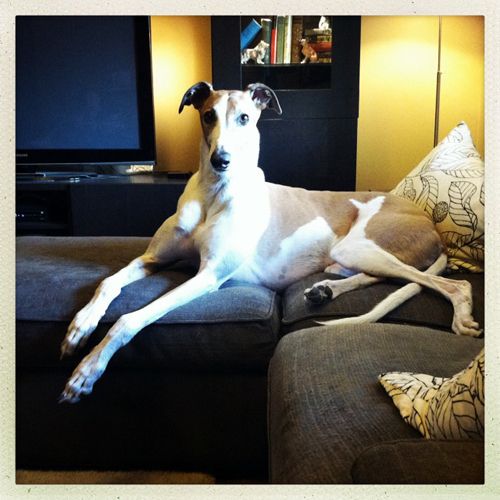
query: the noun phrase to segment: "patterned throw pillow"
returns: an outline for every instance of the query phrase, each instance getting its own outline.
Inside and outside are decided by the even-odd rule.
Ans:
[[[400,372],[391,372],[379,375],[379,380],[395,404],[404,420],[419,431],[427,439],[481,439],[484,435],[484,348],[470,364],[467,368],[450,378],[433,377],[429,375]]]
[[[468,270],[474,272],[483,272],[484,257],[484,163],[474,146],[468,126],[463,122],[455,127],[391,192],[401,197],[409,199],[424,209],[435,224],[448,250],[448,268],[452,270]]]

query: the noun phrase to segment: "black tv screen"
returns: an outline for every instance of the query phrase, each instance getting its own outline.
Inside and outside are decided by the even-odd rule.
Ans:
[[[47,166],[88,165],[155,164],[154,116],[152,87],[149,21],[148,17],[126,16],[16,16],[16,165]]]

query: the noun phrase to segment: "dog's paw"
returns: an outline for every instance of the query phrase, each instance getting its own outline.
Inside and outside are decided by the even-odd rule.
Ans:
[[[475,337],[481,336],[482,331],[479,327],[479,325],[474,319],[472,315],[472,300],[471,295],[472,291],[470,283],[466,281],[457,281],[463,295],[463,299],[456,304],[454,308],[454,313],[452,327],[453,332],[458,335],[465,335]]]
[[[85,357],[74,371],[66,384],[64,389],[59,398],[59,403],[67,402],[68,403],[75,403],[79,402],[81,396],[90,394],[96,381],[100,378],[105,369],[105,365],[99,361],[99,357],[92,353]]]
[[[100,316],[96,314],[92,311],[92,308],[86,307],[77,314],[69,326],[65,337],[61,345],[61,359],[65,356],[72,355],[76,349],[83,347],[91,334],[97,326]]]
[[[313,285],[313,287],[309,288],[304,291],[304,296],[305,300],[314,304],[319,304],[323,303],[332,299],[333,293],[331,288],[327,285]]]
[[[469,336],[476,337],[480,336],[483,330],[479,328],[479,325],[470,315],[466,317],[454,317],[452,328],[453,332],[458,335],[464,335]]]

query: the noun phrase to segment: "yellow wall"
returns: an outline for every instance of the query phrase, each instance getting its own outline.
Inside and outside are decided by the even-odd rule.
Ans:
[[[472,17],[461,16],[457,17],[444,17],[442,27],[443,46],[442,57],[442,73],[440,139],[444,138],[450,129],[454,127],[458,121],[465,120],[470,127],[475,144],[480,153],[484,158],[484,17]]]
[[[191,107],[185,108],[181,115],[177,113],[183,93],[193,84],[202,80],[211,81],[211,41],[210,16],[157,16],[151,18],[152,51],[157,153],[157,170],[187,170],[194,171],[198,168],[200,131],[198,114]]]
[[[433,148],[438,35],[438,17],[387,17],[369,16],[362,18],[360,73],[360,108],[357,156],[357,190],[390,190]],[[480,153],[484,154],[484,35],[483,17],[443,17],[442,28],[442,70],[440,141],[460,120],[465,120],[468,124]]]

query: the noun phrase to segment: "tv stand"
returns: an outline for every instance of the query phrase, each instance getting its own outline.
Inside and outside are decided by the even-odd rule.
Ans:
[[[20,179],[26,179],[31,177],[36,178],[54,178],[77,177],[86,178],[97,177],[99,174],[93,172],[89,172],[75,171],[76,172],[68,171],[34,171],[36,172],[17,173],[16,177]]]
[[[18,181],[47,182],[78,182],[84,179],[88,179],[97,178],[98,174],[93,173],[71,172],[35,172],[33,173],[17,174],[16,179]]]
[[[175,212],[178,199],[186,184],[186,179],[172,178],[164,174],[105,175],[83,172],[40,172],[36,174],[18,174],[16,181],[16,230],[18,235],[62,235],[85,236],[151,236],[166,218]]]

